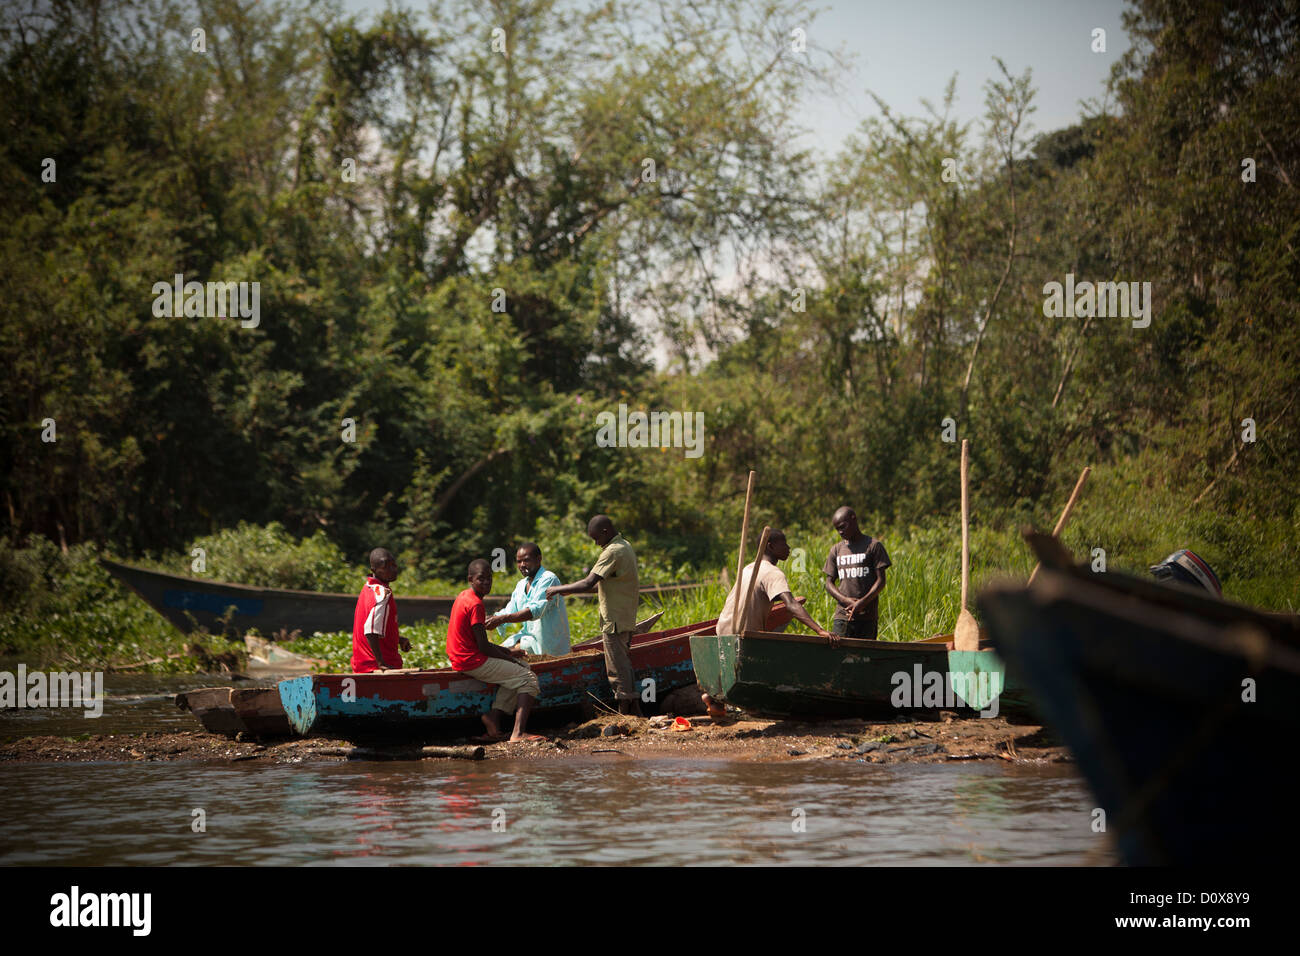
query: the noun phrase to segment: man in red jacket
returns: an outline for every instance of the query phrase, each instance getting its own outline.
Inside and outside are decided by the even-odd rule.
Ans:
[[[370,553],[370,564],[372,571],[360,593],[354,614],[353,645],[351,664],[353,673],[366,673],[387,668],[401,668],[403,664],[399,650],[410,651],[410,641],[399,636],[396,605],[390,585],[398,575],[398,567],[392,554],[387,549],[377,548]]]

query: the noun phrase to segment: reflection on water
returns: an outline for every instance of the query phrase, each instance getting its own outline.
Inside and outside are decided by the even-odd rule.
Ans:
[[[1110,861],[1090,828],[1093,800],[1070,768],[920,765],[878,766],[855,762],[751,763],[669,759],[636,760],[613,754],[532,763],[513,761],[473,764],[440,761],[259,766],[197,764],[60,764],[0,766],[0,864],[460,864],[651,864],[820,863],[841,865],[1003,863],[1070,864]],[[196,807],[206,813],[206,833],[191,831]],[[804,833],[791,826],[802,818]]]
[[[438,761],[257,766],[193,763],[0,765],[0,864],[565,864],[829,863],[834,864],[1074,863],[1111,861],[1090,828],[1093,801],[1071,767],[876,765],[842,761],[769,764],[697,760],[636,760],[612,754],[555,761],[472,764]],[[0,736],[166,732],[199,729],[196,720],[171,702],[175,692],[223,683],[221,677],[107,674],[103,718],[88,720],[78,708],[0,711]],[[191,827],[196,807],[206,813],[206,832],[194,833]]]

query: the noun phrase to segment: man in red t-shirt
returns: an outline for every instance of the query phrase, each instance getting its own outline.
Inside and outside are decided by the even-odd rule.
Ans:
[[[399,650],[410,651],[410,642],[399,635],[395,600],[389,586],[399,573],[395,559],[387,549],[377,548],[370,553],[370,564],[372,571],[360,593],[354,615],[353,642],[351,665],[353,673],[365,673],[386,668],[402,668],[402,660]]]
[[[489,563],[483,559],[474,559],[467,568],[469,585],[455,599],[449,621],[446,652],[454,669],[498,688],[492,708],[481,717],[488,733],[479,739],[484,742],[503,740],[502,722],[513,712],[515,716],[511,741],[546,739],[539,735],[526,733],[526,723],[539,691],[538,679],[531,669],[515,661],[525,653],[521,647],[511,651],[489,642],[485,626],[486,616],[482,597],[490,593],[493,577]]]

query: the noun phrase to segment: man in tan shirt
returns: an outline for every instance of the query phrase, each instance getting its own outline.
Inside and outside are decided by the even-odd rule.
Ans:
[[[621,713],[641,716],[640,702],[630,658],[630,644],[636,623],[636,615],[639,598],[636,556],[631,546],[617,531],[608,515],[598,514],[589,521],[587,534],[603,550],[588,575],[579,582],[547,588],[546,595],[548,601],[551,597],[587,592],[597,587],[599,598],[599,615],[604,646],[608,679]]]
[[[747,595],[754,572],[755,564],[759,564],[758,576],[749,605],[749,612],[746,624],[747,629],[761,629],[772,606],[777,601],[783,601],[795,619],[805,624],[816,634],[835,644],[837,639],[819,625],[796,599],[783,572],[776,563],[789,557],[790,551],[784,532],[773,529],[769,534],[765,551],[761,558],[745,566],[736,584],[728,595],[718,619],[716,634],[723,635],[738,633],[741,617],[737,595]],[[718,718],[724,716],[725,708],[702,690],[700,697],[711,717]]]
[[[770,533],[751,599],[747,628],[761,630],[772,605],[778,600],[784,602],[795,619],[805,624],[819,636],[831,639],[831,634],[820,626],[795,599],[787,580],[776,563],[789,557],[790,551],[784,532],[773,529]],[[756,561],[745,566],[736,584],[728,595],[718,619],[716,633],[721,635],[737,633],[741,618],[736,593],[744,594],[748,593]]]

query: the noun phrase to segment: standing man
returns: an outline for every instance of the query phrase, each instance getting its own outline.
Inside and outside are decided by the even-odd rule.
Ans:
[[[838,636],[876,640],[878,628],[878,599],[886,584],[886,570],[891,563],[882,544],[859,530],[856,514],[851,507],[843,506],[833,514],[832,524],[842,540],[831,547],[824,568],[826,590],[839,605],[832,621],[832,632]]]
[[[528,655],[562,656],[570,652],[570,632],[564,598],[547,599],[547,589],[561,584],[557,575],[543,567],[540,548],[534,542],[525,542],[518,547],[516,554],[517,565],[522,576],[505,608],[497,614],[487,618],[485,626],[489,631],[511,623],[523,623],[523,627],[504,641],[501,646],[509,648],[518,645]]]
[[[490,593],[493,577],[489,563],[480,557],[468,565],[468,587],[457,596],[450,615],[447,639],[447,653],[453,669],[498,688],[492,708],[481,717],[487,732],[480,740],[486,742],[504,739],[503,721],[508,720],[511,713],[515,714],[511,741],[545,739],[538,735],[526,733],[526,724],[539,690],[539,681],[533,671],[514,659],[523,655],[523,650],[509,651],[489,642],[485,626],[485,611],[482,597]]]
[[[608,515],[598,514],[590,520],[587,530],[588,535],[602,550],[596,563],[584,579],[567,585],[548,587],[546,598],[586,592],[598,587],[600,619],[608,677],[621,714],[641,716],[640,702],[630,658],[630,642],[634,630],[639,597],[636,556],[631,546],[617,531]]]
[[[385,548],[375,548],[370,555],[371,573],[360,593],[354,614],[353,645],[351,663],[352,673],[366,673],[387,668],[402,668],[403,664],[399,650],[410,651],[410,641],[399,636],[396,605],[390,585],[399,573],[394,556]]]

